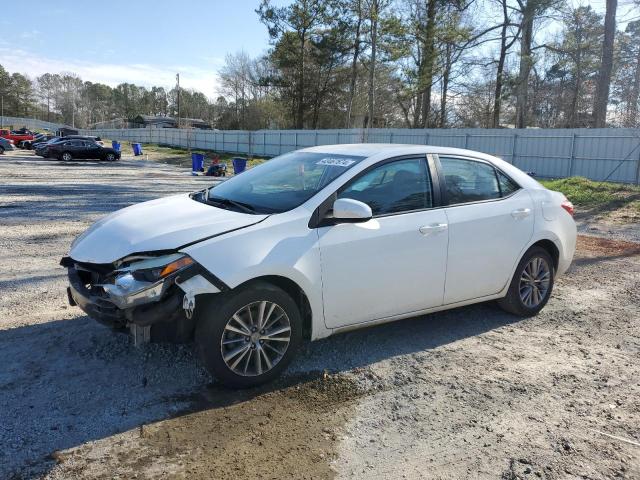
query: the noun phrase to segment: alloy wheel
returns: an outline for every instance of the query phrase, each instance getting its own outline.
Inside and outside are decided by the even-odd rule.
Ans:
[[[549,291],[551,276],[549,264],[543,257],[533,257],[527,264],[522,272],[519,285],[519,292],[522,303],[528,308],[535,308],[545,299]]]
[[[266,301],[259,301],[246,305],[238,310],[226,323],[221,340],[221,349],[222,357],[227,367],[237,375],[246,376],[259,376],[269,371],[282,360],[289,346],[291,339],[291,327],[289,318],[283,308],[274,302]]]

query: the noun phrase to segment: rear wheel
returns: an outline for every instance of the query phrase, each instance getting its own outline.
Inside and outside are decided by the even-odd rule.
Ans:
[[[69,152],[65,152],[61,155],[60,159],[67,162],[73,160],[73,156]]]
[[[4,147],[0,146],[0,155],[4,154],[4,151],[5,153]]]
[[[517,266],[506,296],[497,302],[507,312],[524,317],[536,315],[545,306],[549,299],[553,288],[554,280],[554,266],[552,258],[546,250],[540,247],[532,247],[525,254]]]
[[[106,160],[111,162],[114,161],[115,161],[115,155],[112,153],[107,153],[106,158]]]
[[[226,385],[238,388],[252,387],[273,380],[284,370],[294,355],[302,339],[302,320],[297,305],[289,295],[279,288],[264,282],[256,282],[245,287],[238,291],[214,295],[212,299],[197,307],[196,345],[200,357],[211,374]]]

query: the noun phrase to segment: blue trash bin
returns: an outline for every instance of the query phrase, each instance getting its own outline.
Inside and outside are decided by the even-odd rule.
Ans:
[[[142,144],[138,143],[133,143],[132,145],[134,156],[139,156],[143,154],[142,148]]]
[[[120,152],[121,146],[122,145],[118,142],[114,140],[113,142],[112,140],[112,147],[115,151]]]
[[[233,157],[232,162],[234,170],[234,174],[238,174],[241,173],[246,170],[247,160],[246,158],[240,157]]]
[[[192,153],[192,171],[195,172],[199,172],[203,171],[204,167],[204,154],[198,153]]]

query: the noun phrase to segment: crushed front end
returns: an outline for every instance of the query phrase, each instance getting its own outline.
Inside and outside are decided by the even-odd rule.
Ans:
[[[69,284],[67,291],[70,305],[80,307],[87,315],[101,323],[117,330],[129,329],[136,344],[152,341],[188,342],[193,335],[194,325],[192,318],[196,295],[218,293],[226,287],[221,282],[189,257],[179,252],[159,255],[148,254],[128,256],[112,264],[95,264],[75,261],[70,257],[63,258],[60,264],[68,269]]]

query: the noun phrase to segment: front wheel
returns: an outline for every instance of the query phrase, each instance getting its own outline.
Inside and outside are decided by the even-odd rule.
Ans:
[[[302,340],[302,320],[298,307],[291,297],[280,288],[264,282],[256,282],[236,291],[215,295],[196,309],[197,321],[195,337],[197,349],[200,357],[210,373],[225,385],[238,388],[252,387],[273,380],[284,370],[293,357]]]
[[[0,146],[0,155],[4,154],[4,151],[5,153],[4,147]]]
[[[525,254],[517,266],[506,296],[497,301],[501,308],[510,313],[524,317],[536,315],[545,306],[549,299],[553,288],[554,280],[554,266],[552,258],[546,250],[540,247],[532,247]]]
[[[62,160],[66,162],[70,161],[73,159],[72,155],[68,152],[64,152],[61,156],[61,160]]]
[[[112,153],[108,153],[106,156],[106,160],[110,162],[116,161],[115,160],[115,155]]]

